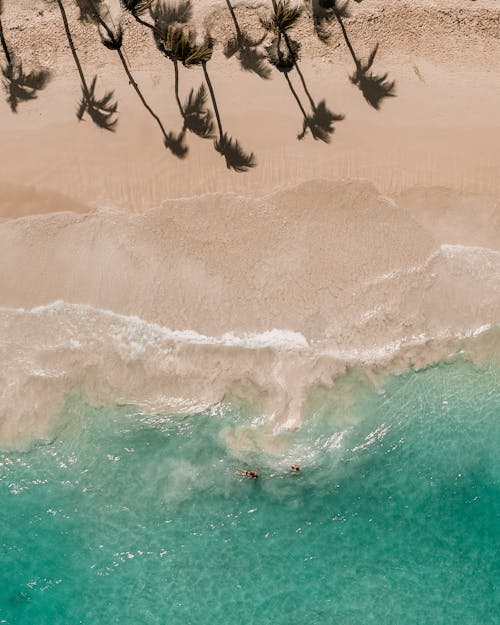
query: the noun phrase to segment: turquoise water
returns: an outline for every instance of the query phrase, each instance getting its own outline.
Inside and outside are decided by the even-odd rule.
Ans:
[[[13,625],[102,624],[234,625],[395,624],[487,624],[499,622],[500,450],[500,392],[496,370],[458,362],[390,378],[377,393],[355,377],[311,402],[312,414],[299,431],[278,437],[279,454],[262,453],[253,443],[266,427],[248,412],[234,406],[186,418],[144,415],[130,408],[92,408],[76,398],[68,402],[54,442],[23,452],[0,452],[0,622]],[[239,479],[234,472],[240,466],[260,468],[259,481]],[[286,470],[293,460],[301,463],[301,473],[295,477]],[[227,441],[244,441],[236,452]]]

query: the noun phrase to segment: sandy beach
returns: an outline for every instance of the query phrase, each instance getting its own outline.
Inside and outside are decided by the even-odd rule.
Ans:
[[[212,34],[216,47],[208,68],[225,130],[255,157],[256,166],[240,174],[228,169],[210,141],[188,134],[188,153],[181,160],[166,149],[158,127],[133,90],[115,52],[102,47],[95,25],[78,21],[78,8],[66,1],[73,40],[89,82],[96,73],[99,94],[111,89],[118,104],[118,122],[114,133],[96,127],[88,117],[76,118],[81,89],[57,4],[22,2],[5,6],[2,17],[5,35],[26,68],[50,68],[50,83],[32,101],[19,103],[17,114],[0,100],[0,303],[2,314],[0,349],[6,380],[15,370],[18,381],[2,394],[3,439],[14,439],[21,429],[46,427],[28,417],[34,378],[46,385],[47,371],[60,402],[68,391],[82,390],[94,401],[122,398],[153,406],[218,402],[243,377],[246,387],[266,388],[280,422],[296,423],[308,388],[328,381],[350,363],[401,359],[406,364],[426,364],[456,351],[464,339],[488,331],[483,343],[491,354],[497,350],[498,334],[491,329],[500,319],[500,28],[497,1],[365,0],[344,23],[352,47],[362,60],[379,44],[373,70],[395,81],[394,96],[386,99],[376,111],[349,78],[355,68],[338,23],[332,23],[330,40],[323,44],[315,34],[307,6],[294,35],[301,43],[300,67],[314,106],[323,102],[339,116],[330,143],[298,136],[302,129],[302,115],[284,76],[274,69],[267,80],[241,68],[236,57],[225,59],[222,48],[235,29],[225,2],[206,2],[196,6],[192,20]],[[143,95],[169,132],[178,133],[183,125],[174,96],[174,68],[155,47],[151,33],[128,17],[123,19],[125,55]],[[240,25],[257,38],[270,3],[234,3]],[[227,336],[261,336],[274,331],[257,351],[236,353]],[[183,99],[203,82],[201,68],[180,69],[180,91]],[[127,349],[148,334],[157,338],[132,357]],[[289,76],[306,107],[311,103],[294,69]],[[6,416],[11,403],[24,404],[13,425]],[[95,342],[96,317],[108,330]],[[126,342],[126,353],[118,366],[112,361]],[[39,412],[49,411],[54,395]],[[170,331],[198,333],[171,336]]]

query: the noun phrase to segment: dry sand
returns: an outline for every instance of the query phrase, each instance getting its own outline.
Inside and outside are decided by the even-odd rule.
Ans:
[[[189,154],[181,161],[165,149],[156,122],[145,112],[122,71],[117,56],[100,45],[95,27],[77,22],[77,10],[66,0],[74,40],[88,78],[98,73],[98,90],[115,89],[120,121],[114,134],[97,128],[87,119],[79,123],[74,116],[81,90],[56,3],[6,2],[3,19],[6,36],[27,67],[48,66],[53,80],[34,102],[21,103],[15,115],[0,101],[0,302],[3,308],[0,353],[4,365],[0,436],[11,441],[23,431],[44,432],[44,418],[68,391],[84,391],[94,402],[121,398],[156,407],[218,402],[232,386],[265,389],[278,422],[297,423],[308,387],[327,382],[348,363],[387,360],[423,364],[457,350],[456,342],[500,321],[500,20],[497,0],[385,0],[369,0],[353,7],[353,17],[345,22],[353,46],[362,59],[379,43],[375,69],[395,79],[397,96],[386,100],[379,111],[370,107],[349,79],[354,64],[335,24],[330,44],[318,41],[305,14],[296,36],[302,43],[301,67],[312,96],[342,115],[329,146],[308,136],[300,142],[301,116],[283,76],[274,70],[268,81],[241,70],[236,59],[225,60],[221,50],[233,27],[225,3],[197,3],[195,19],[214,35],[217,47],[209,68],[225,129],[256,155],[257,166],[244,174],[228,171],[210,141],[188,136]],[[124,19],[126,55],[143,93],[169,131],[179,132],[182,125],[173,94],[173,67],[156,51],[149,32]],[[268,335],[263,349],[242,352],[212,337],[268,332],[277,329],[290,333]],[[240,23],[254,33],[268,2],[236,4]],[[202,83],[202,69],[181,70],[181,95]],[[166,334],[164,328],[200,332],[204,339]],[[490,331],[480,345],[497,350],[498,334]],[[134,350],[147,335],[155,347]],[[307,105],[294,71],[290,78]],[[111,317],[102,310],[141,318]],[[21,406],[13,423],[11,406]],[[60,299],[69,305],[49,306]],[[54,392],[49,398],[47,377]]]

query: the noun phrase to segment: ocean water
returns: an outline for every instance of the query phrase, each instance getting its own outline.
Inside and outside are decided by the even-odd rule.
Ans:
[[[23,452],[0,451],[0,622],[12,625],[104,624],[233,625],[237,624],[280,625],[453,624],[486,625],[500,622],[500,393],[498,369],[456,361],[388,378],[378,390],[353,371],[328,391],[318,392],[311,398],[303,424],[296,432],[272,432],[268,422],[245,405],[230,404],[192,416],[147,415],[132,407],[93,407],[77,396],[67,400],[50,443],[38,444]],[[238,467],[259,468],[258,481],[238,478]],[[300,463],[300,474],[292,475],[288,469],[293,462]]]

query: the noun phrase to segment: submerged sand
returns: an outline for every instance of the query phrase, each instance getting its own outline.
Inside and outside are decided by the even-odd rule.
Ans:
[[[0,438],[7,443],[29,433],[41,436],[69,392],[82,392],[93,401],[132,401],[154,410],[215,403],[231,392],[260,401],[278,425],[297,425],[308,391],[357,363],[398,367],[425,364],[463,349],[490,355],[498,353],[498,332],[488,329],[500,321],[500,56],[500,24],[495,0],[411,2],[372,0],[355,7],[346,25],[352,44],[364,59],[376,43],[380,44],[374,68],[396,81],[396,97],[387,99],[378,111],[370,107],[348,77],[354,66],[336,24],[329,44],[319,42],[305,16],[298,29],[302,47],[301,68],[312,96],[346,118],[338,122],[330,144],[296,137],[302,128],[300,113],[283,77],[274,71],[269,81],[241,70],[236,59],[225,60],[221,50],[233,27],[225,3],[199,3],[194,18],[214,35],[217,47],[209,69],[226,130],[256,155],[257,166],[246,173],[229,172],[210,141],[188,136],[189,154],[181,161],[166,150],[154,120],[147,115],[120,68],[116,55],[101,46],[94,26],[77,22],[77,9],[66,3],[81,63],[90,78],[97,72],[100,91],[113,88],[119,105],[119,123],[114,134],[74,117],[81,89],[56,5],[39,4],[35,28],[31,1],[4,10],[4,31],[27,67],[50,66],[53,80],[35,101],[20,104],[17,115],[0,101],[0,318],[1,397]],[[168,130],[178,132],[182,124],[173,94],[173,70],[152,45],[150,33],[125,19],[125,50],[137,82]],[[255,34],[266,2],[235,5],[241,24]],[[201,69],[180,72],[182,97],[202,82]],[[298,79],[291,74],[293,82],[307,104]]]

